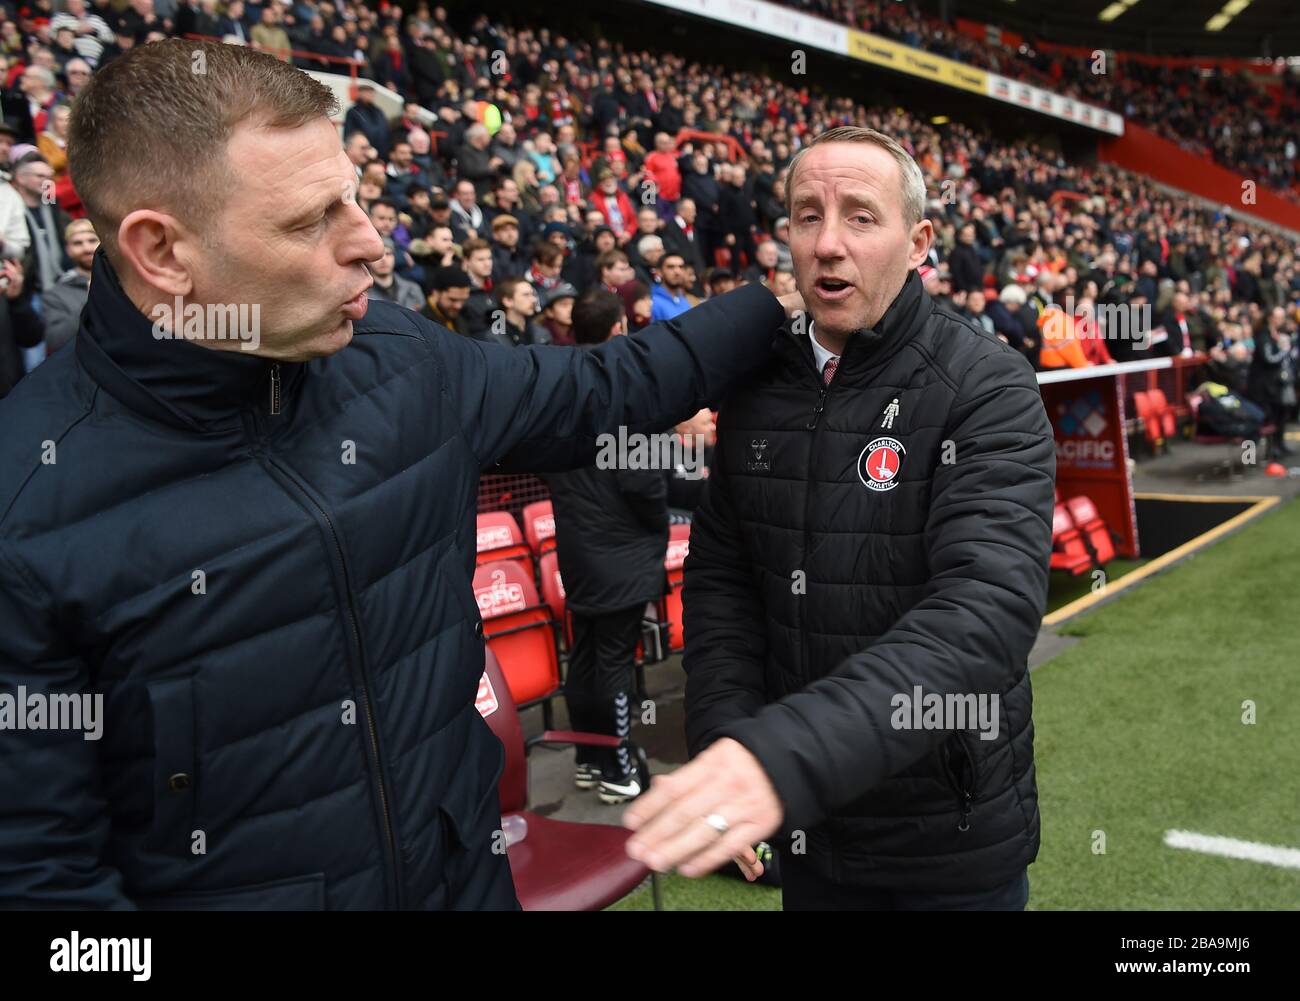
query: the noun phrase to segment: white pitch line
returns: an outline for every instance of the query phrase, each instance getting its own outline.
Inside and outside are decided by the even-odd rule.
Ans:
[[[1300,849],[1276,846],[1230,838],[1169,829],[1164,836],[1164,844],[1169,847],[1185,849],[1218,856],[1263,863],[1285,868],[1300,869]]]

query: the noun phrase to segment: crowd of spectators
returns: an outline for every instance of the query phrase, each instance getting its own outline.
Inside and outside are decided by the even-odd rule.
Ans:
[[[787,165],[806,137],[838,124],[867,125],[893,136],[914,155],[928,180],[937,241],[923,278],[934,296],[1013,345],[1039,366],[1088,364],[1132,355],[1132,341],[1105,327],[1116,306],[1140,315],[1157,336],[1145,350],[1161,355],[1203,350],[1226,367],[1245,362],[1257,387],[1264,348],[1285,358],[1270,370],[1277,400],[1294,400],[1295,338],[1300,295],[1294,241],[1155,187],[1119,169],[1069,164],[1054,150],[1000,139],[957,123],[937,127],[904,109],[866,106],[849,97],[675,55],[492,22],[485,14],[454,25],[443,8],[296,2],[257,8],[238,1],[164,7],[162,0],[136,0],[114,17],[111,5],[65,1],[78,26],[75,55],[60,62],[46,24],[27,24],[8,60],[0,159],[12,166],[13,183],[0,190],[0,232],[29,270],[24,287],[37,305],[54,284],[79,282],[71,239],[84,260],[86,236],[66,229],[80,211],[61,156],[67,103],[76,97],[82,64],[92,70],[133,45],[188,27],[239,38],[309,64],[316,54],[344,52],[361,62],[360,73],[395,89],[407,103],[390,119],[364,86],[343,120],[342,139],[359,177],[358,199],[385,241],[372,294],[418,309],[456,332],[509,344],[572,344],[571,311],[577,295],[599,284],[619,295],[632,331],[746,282],[764,282],[780,295],[794,290],[784,189]],[[296,56],[259,27],[283,30]],[[1069,315],[1068,336],[1061,342],[1056,306]],[[55,207],[40,196],[52,184],[61,194]]]
[[[1300,177],[1295,164],[1300,125],[1300,83],[1293,69],[1281,75],[1276,96],[1268,93],[1252,75],[1184,65],[1163,65],[1108,52],[1104,63],[1088,56],[1070,55],[1025,42],[1013,47],[993,39],[977,40],[934,17],[924,15],[914,3],[891,0],[775,0],[784,5],[886,37],[903,44],[972,65],[1064,95],[1106,107],[1197,154],[1212,157],[1215,161],[1293,199],[1300,200]]]

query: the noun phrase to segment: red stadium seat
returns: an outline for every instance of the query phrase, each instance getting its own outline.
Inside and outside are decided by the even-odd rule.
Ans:
[[[620,826],[559,821],[528,811],[527,751],[516,707],[502,670],[490,648],[485,653],[485,671],[480,681],[477,708],[505,749],[505,762],[498,789],[506,847],[518,899],[524,911],[551,910],[601,910],[627,895],[650,874],[656,910],[662,906],[656,877],[644,866],[628,858],[625,845],[632,833]],[[619,747],[619,738],[586,733],[545,731],[537,744]]]
[[[1139,424],[1152,454],[1156,454],[1164,444],[1165,439],[1161,432],[1161,425],[1159,416],[1154,410],[1148,392],[1138,391],[1134,393],[1134,401],[1137,412]]]
[[[1086,540],[1094,555],[1098,565],[1104,565],[1113,559],[1115,555],[1114,545],[1109,530],[1100,516],[1090,498],[1081,495],[1068,500],[1067,507],[1073,524]]]
[[[525,537],[534,554],[540,556],[555,548],[555,520],[551,500],[545,500],[532,503],[524,507],[522,514]]]
[[[539,600],[531,572],[513,560],[483,564],[476,570],[473,583],[476,600],[483,620],[485,640],[499,662],[510,687],[510,693],[515,705],[526,706],[549,699],[560,687],[559,667],[550,608]]]
[[[488,562],[515,561],[526,567],[531,575],[531,550],[525,542],[515,518],[507,511],[484,512],[477,516],[476,551],[476,564],[480,566]]]
[[[1080,534],[1075,527],[1064,504],[1057,504],[1054,509],[1053,532],[1053,549],[1050,561],[1050,570],[1063,570],[1077,576],[1090,568],[1092,560]]]
[[[670,526],[669,539],[665,561],[669,590],[663,601],[663,619],[669,623],[669,649],[673,652],[681,652],[684,648],[682,590],[684,578],[684,562],[689,550],[690,524],[675,524]]]
[[[1175,437],[1177,432],[1177,422],[1175,410],[1168,402],[1162,390],[1158,388],[1154,388],[1146,392],[1152,418],[1159,423],[1161,433],[1166,440]]]

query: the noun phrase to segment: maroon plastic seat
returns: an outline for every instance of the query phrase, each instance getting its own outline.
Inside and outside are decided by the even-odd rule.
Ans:
[[[509,841],[511,830],[526,824],[522,837],[506,847],[517,895],[523,910],[601,910],[630,893],[649,875],[653,881],[655,908],[660,909],[658,880],[649,869],[627,857],[626,844],[632,833],[615,825],[575,823],[547,818],[527,810],[528,790],[527,750],[516,710],[503,674],[491,650],[485,650],[485,667],[477,702],[479,710],[505,749],[505,762],[499,785],[502,825]],[[617,748],[621,742],[616,737],[574,732],[546,731],[537,743],[552,745],[576,744]]]

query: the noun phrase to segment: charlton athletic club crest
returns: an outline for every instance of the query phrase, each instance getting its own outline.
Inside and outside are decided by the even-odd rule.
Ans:
[[[858,474],[863,483],[868,489],[879,492],[889,491],[898,485],[898,479],[905,454],[905,447],[894,437],[883,436],[874,439],[867,444],[860,455],[858,462]]]

